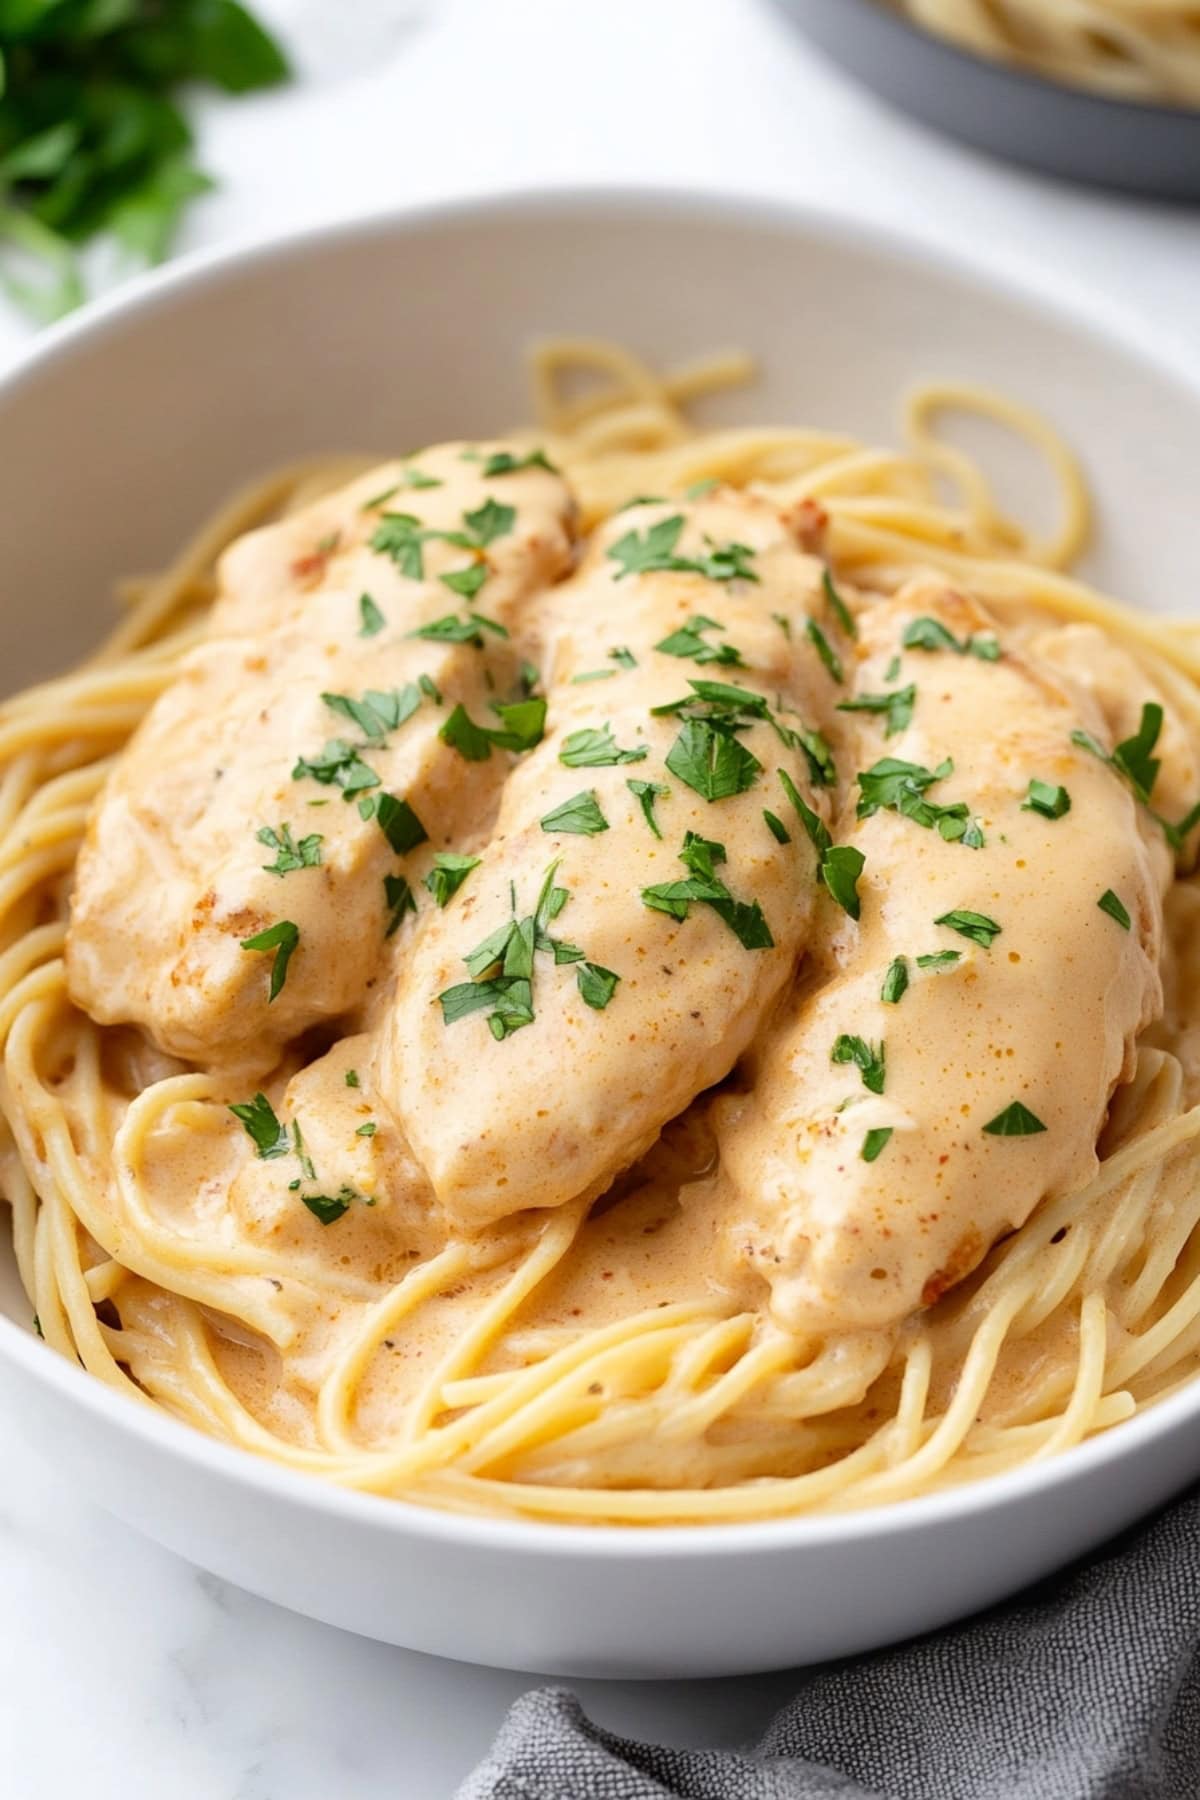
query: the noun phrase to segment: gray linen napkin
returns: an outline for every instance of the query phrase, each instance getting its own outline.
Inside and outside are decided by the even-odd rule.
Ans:
[[[515,1704],[490,1754],[459,1791],[458,1800],[1160,1800],[1200,1800],[1200,1490],[1110,1546],[1098,1557],[977,1618],[893,1649],[797,1673],[795,1697],[774,1719],[759,1743],[738,1752],[680,1750],[628,1742],[591,1724],[572,1694],[558,1687],[533,1690]]]

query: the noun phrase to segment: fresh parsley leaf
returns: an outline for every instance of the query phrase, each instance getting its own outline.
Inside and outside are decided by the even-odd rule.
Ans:
[[[491,755],[492,745],[489,732],[472,721],[461,702],[456,704],[453,710],[440,728],[439,737],[468,761],[487,761]]]
[[[400,483],[392,492],[399,491],[400,486],[416,490],[425,490],[438,488],[444,485],[442,479],[431,476],[414,465],[408,465],[402,470]]]
[[[777,773],[788,799],[801,820],[807,835],[817,853],[818,864],[832,845],[831,835],[821,819],[802,797],[788,773],[780,767]]]
[[[966,909],[955,909],[934,919],[935,924],[946,926],[986,949],[990,948],[996,936],[1000,935],[1002,927],[986,915]]]
[[[886,1046],[882,1040],[876,1048],[860,1036],[844,1034],[838,1035],[831,1052],[831,1062],[838,1065],[851,1064],[859,1069],[864,1087],[877,1095],[883,1095],[886,1076]]]
[[[1047,1129],[1043,1122],[1019,1101],[1015,1101],[981,1128],[987,1134],[1002,1137],[1019,1137],[1039,1134]]]
[[[1151,755],[1157,744],[1163,724],[1163,707],[1157,703],[1148,702],[1143,705],[1138,731],[1132,736],[1118,743],[1112,754],[1112,764],[1126,775],[1139,797],[1149,802],[1161,765],[1160,759]]]
[[[357,1136],[370,1138],[376,1135],[378,1127],[376,1121],[367,1121],[356,1128],[355,1135]]]
[[[860,1153],[861,1160],[867,1163],[873,1163],[883,1151],[893,1134],[894,1127],[881,1127],[868,1130],[864,1137]]]
[[[907,990],[909,983],[908,965],[905,957],[896,957],[889,966],[882,985],[880,997],[884,1003],[898,1004]]]
[[[619,976],[610,970],[585,960],[577,965],[577,983],[579,992],[586,1005],[596,1010],[602,1010],[608,1005],[620,980]]]
[[[386,627],[386,617],[370,594],[364,592],[359,596],[360,626],[358,636],[364,638],[373,637]]]
[[[536,448],[523,455],[507,450],[493,452],[486,457],[482,471],[484,477],[489,479],[520,472],[530,468],[539,468],[551,473],[559,473],[558,469],[549,459],[543,449]]]
[[[319,1221],[324,1227],[337,1221],[347,1212],[354,1199],[359,1197],[354,1190],[348,1187],[343,1187],[336,1196],[303,1194],[300,1197],[304,1205]]]
[[[386,913],[385,938],[390,938],[398,929],[405,915],[410,912],[415,914],[417,910],[416,900],[407,877],[400,875],[390,874],[384,876],[383,883]]]
[[[712,720],[690,718],[683,721],[680,730],[665,759],[667,769],[686,785],[712,802],[748,791],[755,783],[763,765],[731,732]]]
[[[449,852],[436,852],[434,858],[434,865],[424,878],[424,885],[431,894],[438,908],[444,908],[480,862],[480,858]]]
[[[926,828],[934,828],[945,841],[958,841],[971,848],[983,848],[985,839],[978,821],[971,818],[967,804],[961,801],[943,805],[925,799],[926,789],[953,773],[953,762],[947,758],[933,770],[894,758],[885,758],[857,776],[860,789],[857,816],[862,820],[882,809],[892,810]]]
[[[960,641],[938,620],[928,616],[911,621],[905,629],[901,641],[903,649],[918,649],[932,652],[945,650],[961,655],[970,654],[981,660],[994,662],[1000,660],[1001,652],[998,641],[993,633],[975,634]]]
[[[262,865],[264,871],[281,876],[305,868],[320,866],[322,860],[321,847],[324,838],[317,834],[307,835],[297,843],[294,839],[290,825],[284,821],[276,830],[265,825],[256,832],[256,840],[276,852],[276,859],[272,864]]]
[[[899,654],[894,654],[890,660],[884,672],[884,679],[888,682],[895,681],[899,676],[901,668],[901,659]]]
[[[595,835],[610,829],[601,810],[594,789],[578,793],[541,818],[540,823],[542,831],[586,835]]]
[[[891,692],[860,695],[854,699],[838,703],[837,711],[853,713],[857,712],[886,715],[885,736],[890,737],[903,731],[911,723],[916,695],[916,685],[910,683],[905,687]]]
[[[721,485],[720,479],[714,477],[704,477],[690,484],[684,490],[685,499],[692,501],[705,496]]]
[[[463,569],[440,574],[437,579],[451,591],[465,599],[473,599],[487,580],[489,571],[483,562],[476,562]]]
[[[1108,888],[1097,902],[1099,909],[1115,920],[1122,929],[1130,931],[1132,922],[1130,914],[1116,893]]]
[[[1036,778],[1030,778],[1027,797],[1022,804],[1022,810],[1033,810],[1050,819],[1059,819],[1071,809],[1070,795],[1063,786],[1044,782]]]
[[[449,614],[408,633],[408,637],[431,641],[457,643],[469,643],[482,650],[484,643],[483,632],[488,631],[501,638],[507,638],[509,634],[505,626],[487,617],[470,611],[465,617]]]
[[[919,969],[939,969],[953,965],[961,960],[962,953],[955,950],[945,950],[939,952],[917,956],[916,962]]]
[[[844,684],[845,677],[843,667],[839,658],[819,625],[812,618],[806,618],[805,623],[805,633],[817,651],[819,657],[832,679],[840,685]]]
[[[617,646],[609,649],[608,656],[622,668],[631,669],[638,666],[637,660],[630,649],[625,646]]]
[[[355,1069],[350,1069],[345,1072],[345,1084],[348,1088],[357,1089],[360,1087],[360,1081],[358,1073]]]
[[[804,751],[809,767],[811,780],[814,786],[834,787],[837,782],[836,767],[831,749],[822,734],[816,730],[800,729],[794,733],[798,746]]]
[[[404,688],[388,690],[368,690],[359,700],[345,694],[322,692],[321,699],[328,708],[358,726],[373,748],[384,744],[388,732],[398,728],[416,712],[420,704],[420,691],[415,683],[407,683]]]
[[[379,795],[374,805],[374,816],[395,854],[402,856],[427,840],[428,834],[422,822],[407,800],[386,792]]]
[[[827,566],[822,572],[822,586],[825,598],[843,632],[852,639],[857,637],[857,627],[852,614],[836,588],[830,571]]]
[[[582,685],[614,678],[618,675],[618,669],[602,668],[582,672],[575,675],[570,678],[572,685]]]
[[[300,939],[299,927],[291,920],[282,920],[241,942],[241,947],[245,950],[260,952],[274,951],[270,980],[268,1003],[274,1002],[286,982],[289,963]]]
[[[697,573],[717,582],[742,579],[758,582],[758,577],[749,564],[755,553],[749,546],[737,543],[718,546],[707,538],[708,550],[699,558],[680,557],[675,551],[684,527],[683,515],[677,514],[656,523],[641,534],[632,529],[609,547],[605,556],[621,565],[614,578],[618,580],[628,575],[664,571]]]
[[[698,614],[653,646],[655,650],[675,657],[693,660],[700,665],[715,663],[730,666],[744,666],[744,660],[739,650],[731,644],[710,644],[702,634],[708,631],[722,631],[726,628],[716,621]]]
[[[490,497],[478,508],[463,515],[465,526],[479,548],[486,547],[499,538],[512,532],[516,519],[516,509],[510,505],[503,504]]]
[[[679,921],[686,920],[692,902],[707,904],[721,917],[746,949],[768,949],[774,947],[774,940],[758,902],[738,902],[714,871],[726,859],[725,846],[688,831],[678,856],[691,872],[689,879],[649,887],[642,890],[642,902],[652,909],[662,911]]]
[[[376,553],[386,555],[395,563],[402,575],[411,580],[424,580],[423,546],[426,535],[417,516],[403,512],[385,512],[369,541],[369,548]]]
[[[857,884],[865,866],[865,856],[855,846],[835,846],[825,850],[821,865],[821,877],[832,897],[854,921],[858,921],[861,913],[861,900],[857,890]]]
[[[584,728],[571,733],[567,736],[559,753],[559,761],[570,767],[597,767],[632,763],[644,760],[648,754],[648,747],[642,746],[632,749],[619,749],[609,724],[605,723],[602,728]]]
[[[790,619],[781,612],[772,612],[770,616],[779,627],[785,638],[790,640],[792,636],[792,628]]]
[[[646,823],[655,837],[662,840],[662,833],[656,819],[654,808],[656,797],[668,795],[670,790],[667,785],[651,781],[629,778],[626,782],[627,788],[639,801]]]
[[[230,1105],[228,1110],[238,1119],[254,1144],[256,1157],[265,1160],[271,1160],[289,1154],[291,1145],[287,1127],[281,1123],[267,1097],[260,1090],[250,1102]]]
[[[440,691],[429,675],[423,673],[418,678],[418,686],[422,694],[429,698],[433,704],[440,707],[442,703],[442,696]]]
[[[490,728],[488,734],[496,747],[522,753],[536,747],[544,736],[547,702],[542,696],[509,703],[495,703],[493,709],[500,721],[500,728]]]
[[[772,836],[781,845],[788,844],[792,841],[787,829],[777,815],[768,809],[763,809],[763,818]]]

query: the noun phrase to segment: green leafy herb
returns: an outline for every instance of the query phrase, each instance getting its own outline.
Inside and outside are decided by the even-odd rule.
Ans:
[[[792,628],[790,619],[781,612],[772,612],[770,616],[779,627],[785,638],[790,640],[792,635]]]
[[[601,810],[594,790],[586,790],[576,794],[542,817],[540,823],[542,831],[586,835],[595,835],[610,829]]]
[[[325,1227],[337,1221],[348,1211],[354,1200],[359,1197],[353,1188],[343,1187],[335,1197],[321,1194],[304,1194],[300,1196],[304,1205],[319,1221]]]
[[[57,316],[86,298],[79,247],[102,236],[139,265],[163,260],[189,203],[214,185],[193,161],[191,130],[175,99],[204,83],[238,94],[284,81],[289,73],[283,52],[247,9],[231,0],[174,0],[169,7],[146,0],[7,0],[0,7],[0,236],[18,259],[4,286],[38,320]],[[34,282],[15,273],[26,264],[40,265],[46,275]]]
[[[779,844],[787,844],[792,841],[787,829],[777,815],[768,809],[763,809],[763,818],[771,834]]]
[[[484,462],[482,472],[485,478],[491,479],[533,468],[539,468],[551,473],[559,473],[542,448],[536,448],[522,455],[506,450],[489,453]]]
[[[998,661],[1002,653],[994,633],[975,634],[959,641],[938,619],[923,616],[908,623],[902,636],[902,648],[929,651],[949,651],[962,655],[970,654],[983,661]]]
[[[544,698],[532,698],[507,704],[496,704],[493,708],[500,720],[500,727],[480,727],[470,718],[462,704],[458,702],[440,730],[439,737],[469,761],[483,761],[489,758],[493,746],[518,752],[528,750],[540,742],[544,732],[546,702]]]
[[[820,627],[815,620],[808,618],[805,622],[805,633],[814,646],[827,671],[835,682],[843,685],[845,679],[843,667],[839,658]]]
[[[711,539],[705,539],[710,549],[700,558],[681,557],[675,551],[684,526],[684,515],[678,514],[653,524],[642,534],[631,530],[609,547],[605,555],[620,566],[614,578],[618,580],[628,575],[664,571],[697,573],[718,582],[740,579],[757,581],[758,577],[748,564],[755,553],[750,547],[738,543],[716,546]]]
[[[876,1048],[860,1036],[844,1034],[838,1035],[831,1052],[831,1062],[838,1065],[850,1064],[859,1068],[864,1088],[878,1095],[883,1095],[886,1076],[886,1046],[882,1040]]]
[[[825,824],[800,794],[790,776],[784,769],[780,768],[777,772],[787,797],[799,817],[820,861],[832,845],[832,838]]]
[[[706,641],[703,632],[722,631],[726,628],[718,622],[703,615],[696,615],[654,646],[657,651],[677,657],[692,660],[700,665],[719,664],[730,666],[744,666],[744,660],[739,650],[731,644],[713,644]]]
[[[402,471],[399,486],[415,490],[425,490],[438,488],[444,485],[442,479],[431,476],[414,465],[408,465]]]
[[[903,688],[885,693],[860,695],[852,700],[840,702],[836,710],[853,713],[857,712],[886,715],[885,736],[890,737],[898,734],[908,726],[912,718],[916,695],[916,685],[911,683]]]
[[[463,884],[469,875],[480,864],[481,858],[450,852],[436,852],[434,858],[434,865],[426,875],[423,884],[432,895],[437,906],[443,909]]]
[[[256,1157],[265,1160],[271,1160],[289,1154],[291,1145],[287,1127],[279,1120],[269,1099],[260,1090],[250,1102],[230,1105],[229,1110],[241,1123],[254,1144]]]
[[[488,760],[492,750],[491,736],[487,730],[473,723],[461,702],[456,704],[453,710],[441,727],[439,733],[441,740],[454,749],[466,760],[474,762]]]
[[[946,926],[986,949],[990,948],[994,940],[1001,932],[1001,926],[986,915],[965,909],[955,909],[934,919],[935,924]]]
[[[870,817],[880,810],[892,810],[926,828],[934,828],[946,841],[959,841],[971,848],[983,848],[984,836],[977,820],[972,820],[966,801],[941,805],[925,799],[926,789],[953,773],[953,762],[946,758],[934,771],[920,765],[889,757],[879,760],[870,770],[860,772],[857,778],[860,789],[857,815],[861,820]]]
[[[939,952],[922,955],[916,958],[917,968],[926,969],[939,969],[951,966],[961,960],[962,953],[955,950],[944,950]]]
[[[317,834],[307,835],[297,843],[294,839],[290,825],[283,821],[276,830],[266,825],[256,832],[256,840],[276,852],[276,860],[271,864],[262,866],[265,871],[281,876],[301,869],[319,866],[322,860],[321,846],[324,838]]]
[[[629,778],[626,782],[627,788],[639,801],[646,823],[655,837],[662,840],[662,833],[656,819],[654,808],[656,797],[668,795],[670,790],[667,785],[651,781]]]
[[[725,846],[688,831],[678,856],[690,872],[689,879],[648,887],[642,890],[642,902],[652,909],[665,912],[678,921],[687,919],[691,903],[705,903],[720,916],[747,950],[773,948],[774,940],[758,902],[745,903],[737,901],[715,871],[726,859]]]
[[[894,1127],[872,1128],[865,1134],[860,1152],[861,1160],[867,1163],[872,1163],[878,1158],[893,1134]]]
[[[618,675],[618,670],[609,668],[602,668],[582,672],[575,675],[570,678],[572,684],[581,685],[614,678]]]
[[[507,638],[509,634],[505,626],[489,618],[471,611],[463,617],[456,615],[447,615],[408,633],[409,637],[431,641],[455,643],[469,643],[482,650],[484,643],[484,631],[490,632],[501,638]]]
[[[379,554],[387,555],[407,579],[420,580],[424,578],[423,545],[427,535],[416,515],[404,512],[385,512],[369,541],[369,548]]]
[[[345,694],[322,692],[321,699],[328,708],[358,726],[373,748],[384,744],[388,732],[397,729],[419,709],[421,694],[416,683],[407,683],[404,688],[388,690],[368,690],[359,700]]]
[[[627,646],[616,646],[609,650],[608,655],[613,660],[622,668],[631,669],[638,666],[636,658]]]
[[[687,500],[692,501],[705,496],[721,485],[720,479],[713,477],[704,477],[690,484],[684,489],[684,496]]]
[[[904,957],[896,957],[890,964],[883,980],[880,998],[885,1003],[898,1005],[909,985],[908,963]]]
[[[374,816],[394,853],[403,856],[428,839],[428,832],[407,800],[385,792],[378,796],[374,805]]]
[[[895,681],[899,676],[901,668],[901,659],[899,654],[894,654],[890,660],[884,672],[884,679],[888,682]]]
[[[1033,810],[1050,819],[1059,819],[1071,809],[1071,799],[1066,789],[1060,785],[1047,783],[1036,778],[1030,778],[1027,797],[1022,804],[1022,810]]]
[[[386,622],[385,616],[373,598],[364,591],[359,598],[360,623],[359,637],[368,638],[376,635],[385,628]]]
[[[282,920],[240,943],[244,950],[259,952],[274,951],[270,980],[268,1003],[274,1002],[286,982],[289,963],[300,939],[299,927],[291,920]]]
[[[1002,1137],[1019,1137],[1039,1134],[1047,1129],[1043,1122],[1019,1101],[1015,1101],[981,1128],[987,1134]]]
[[[666,766],[678,779],[711,802],[745,792],[754,785],[763,766],[756,756],[715,720],[685,719],[666,757]]]
[[[1163,710],[1160,704],[1148,702],[1143,704],[1138,732],[1117,744],[1111,755],[1090,733],[1080,729],[1072,731],[1070,740],[1111,767],[1128,781],[1136,797],[1143,803],[1163,832],[1168,843],[1177,853],[1182,852],[1187,837],[1200,821],[1200,802],[1176,824],[1150,809],[1149,802],[1160,768],[1160,760],[1152,755],[1162,729]]]
[[[488,569],[482,561],[467,566],[463,569],[440,574],[437,579],[451,591],[465,599],[472,599],[476,596],[488,577]]]
[[[512,532],[516,518],[516,508],[489,497],[479,508],[463,515],[465,526],[475,544],[481,548],[487,547],[497,539]]]
[[[559,761],[570,767],[597,767],[632,763],[644,760],[648,754],[648,748],[643,746],[632,749],[619,749],[610,726],[607,722],[602,728],[584,728],[571,733],[567,736],[559,753]]]
[[[442,703],[442,695],[430,676],[423,673],[418,678],[418,684],[420,691],[436,705],[440,707]]]
[[[610,970],[585,960],[579,964],[576,970],[578,990],[585,1003],[594,1010],[603,1010],[608,1004],[620,980],[619,976]]]
[[[398,929],[405,915],[417,911],[416,900],[408,880],[404,875],[387,874],[383,880],[386,915],[385,937],[390,938]]]
[[[355,1069],[350,1069],[345,1072],[345,1084],[348,1088],[357,1089],[361,1086],[358,1074]]]
[[[1106,889],[1097,903],[1099,908],[1118,923],[1121,928],[1127,931],[1131,929],[1132,922],[1130,914],[1116,893],[1110,889]]]
[[[835,846],[828,848],[823,857],[820,870],[821,878],[832,897],[854,921],[858,921],[861,913],[861,900],[856,886],[865,866],[865,855],[854,846]]]
[[[375,1136],[377,1132],[377,1123],[374,1121],[367,1121],[356,1128],[355,1135],[369,1138]]]
[[[839,625],[843,632],[852,639],[858,637],[857,628],[852,614],[836,588],[830,570],[825,568],[822,574],[822,586],[825,598]]]

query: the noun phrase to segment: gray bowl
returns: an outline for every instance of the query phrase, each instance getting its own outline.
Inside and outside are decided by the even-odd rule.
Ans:
[[[976,148],[1049,174],[1135,193],[1179,201],[1200,200],[1200,111],[1117,100],[1055,82],[964,51],[913,25],[877,0],[778,0],[804,34],[836,62],[892,104]]]

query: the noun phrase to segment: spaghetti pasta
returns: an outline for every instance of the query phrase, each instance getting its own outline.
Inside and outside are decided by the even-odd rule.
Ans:
[[[125,584],[118,628],[84,668],[10,699],[0,712],[0,1186],[12,1212],[14,1254],[42,1336],[111,1387],[249,1450],[351,1487],[451,1509],[624,1525],[752,1519],[890,1503],[1049,1456],[1122,1421],[1192,1377],[1200,1350],[1200,1042],[1195,1021],[1197,885],[1183,873],[1169,881],[1163,1015],[1143,1033],[1107,1121],[1093,1178],[1047,1198],[960,1281],[902,1320],[820,1331],[781,1323],[762,1283],[711,1280],[722,1104],[702,1095],[596,1204],[586,1192],[546,1211],[521,1210],[460,1232],[434,1207],[361,1209],[321,1231],[280,1184],[269,1196],[229,1109],[248,1088],[239,1070],[191,1068],[127,1025],[96,1023],[72,998],[64,952],[74,871],[92,808],[132,732],[203,635],[222,549],[252,527],[302,508],[364,467],[343,459],[282,472],[230,502],[163,574]],[[903,454],[813,429],[693,430],[687,404],[748,377],[747,359],[732,354],[662,377],[625,350],[586,339],[543,345],[533,363],[541,429],[512,441],[542,447],[579,497],[583,528],[597,527],[635,494],[677,495],[702,482],[773,496],[816,532],[839,585],[888,596],[920,569],[965,586],[1016,634],[1093,623],[1166,697],[1183,731],[1200,733],[1200,640],[1194,625],[1144,617],[1091,590],[1068,572],[1088,536],[1088,496],[1074,460],[1041,420],[983,390],[929,385],[910,396]],[[1061,494],[1060,524],[1040,541],[1005,516],[980,469],[935,434],[943,410],[964,408],[1018,433],[1044,454]],[[350,1134],[361,1132],[363,1036],[348,1036],[327,1053]],[[287,1048],[268,1085],[296,1109],[317,1048]]]

